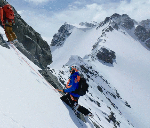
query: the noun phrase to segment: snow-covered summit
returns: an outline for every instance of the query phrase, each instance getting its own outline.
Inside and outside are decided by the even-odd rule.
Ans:
[[[90,86],[89,92],[85,97],[81,97],[79,101],[82,105],[90,109],[94,114],[96,119],[104,128],[113,127],[118,127],[125,128],[134,127],[139,128],[143,127],[148,128],[149,124],[147,117],[150,113],[149,108],[150,107],[147,101],[150,90],[149,85],[149,62],[150,55],[148,46],[141,39],[138,35],[145,36],[145,33],[140,33],[141,31],[137,29],[140,25],[134,20],[125,14],[123,15],[115,14],[110,17],[107,17],[104,21],[100,23],[95,27],[91,27],[85,28],[81,27],[74,27],[71,31],[71,33],[65,40],[62,47],[54,46],[56,50],[52,52],[53,58],[53,63],[49,67],[58,78],[64,87],[66,83],[69,76],[68,67],[72,65],[76,65],[81,73],[87,80]],[[113,114],[116,120],[112,122],[112,116]],[[108,60],[112,57],[111,64]],[[148,39],[147,35],[145,39]]]
[[[83,23],[82,25],[71,25],[66,23],[62,25],[58,32],[54,37],[51,46],[52,51],[53,63],[49,65],[49,69],[45,69],[47,72],[45,73],[48,77],[48,71],[53,73],[53,75],[57,76],[61,86],[65,87],[69,76],[69,67],[75,65],[78,69],[80,74],[82,74],[86,79],[89,85],[89,90],[87,94],[79,99],[79,104],[90,110],[94,115],[94,119],[97,123],[98,127],[109,128],[134,128],[142,128],[140,127],[148,128],[150,124],[148,117],[150,113],[149,109],[150,105],[149,106],[150,96],[149,98],[150,89],[149,85],[150,81],[150,67],[149,69],[150,55],[148,45],[149,44],[148,25],[144,26],[138,25],[138,23],[125,14],[124,15],[114,14],[95,26],[89,27],[87,23]],[[89,120],[85,124],[74,115],[73,111],[60,100],[60,95],[39,73],[40,68],[35,65],[16,49],[12,48],[8,42],[6,46],[6,38],[4,41],[1,35],[0,40],[1,47],[0,45],[1,77],[0,102],[1,106],[0,117],[2,121],[0,127],[8,128],[13,127],[22,127],[35,128],[40,127],[45,128],[54,127],[71,128],[81,127],[94,128],[94,123]],[[0,33],[4,36],[4,31]],[[52,83],[56,81],[52,79]]]

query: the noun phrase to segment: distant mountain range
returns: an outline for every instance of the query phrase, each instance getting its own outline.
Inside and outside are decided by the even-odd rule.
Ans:
[[[15,10],[15,25],[13,28],[17,36],[19,41],[30,54],[33,57],[26,56],[34,63],[41,68],[40,72],[45,78],[45,79],[55,87],[60,89],[64,88],[69,76],[69,72],[68,70],[71,65],[76,66],[79,71],[86,79],[89,85],[89,92],[84,96],[80,98],[79,103],[92,111],[96,120],[102,125],[98,127],[109,128],[134,128],[132,127],[140,128],[149,126],[149,122],[145,121],[150,111],[143,106],[139,106],[139,110],[135,107],[139,105],[140,95],[147,97],[146,94],[142,93],[138,90],[141,86],[149,91],[149,74],[150,70],[148,65],[150,56],[149,49],[150,51],[150,19],[144,20],[139,23],[132,19],[126,14],[121,15],[117,14],[107,17],[101,23],[94,22],[90,23],[86,22],[82,22],[77,26],[66,23],[59,28],[58,33],[54,34],[50,47],[42,38],[39,33],[38,33],[22,19],[20,15]],[[8,48],[1,34],[0,39],[0,45]],[[0,7],[8,2],[1,0]],[[133,95],[132,93],[133,87],[137,89]],[[147,113],[144,112],[143,109],[147,109]],[[139,114],[143,119],[138,118]],[[135,98],[131,98],[134,94]],[[147,102],[143,99],[147,105]]]

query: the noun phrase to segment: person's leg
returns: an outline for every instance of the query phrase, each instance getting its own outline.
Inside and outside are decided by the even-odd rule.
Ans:
[[[13,40],[17,39],[17,37],[15,33],[13,31],[11,26],[10,29],[10,33],[13,39]]]
[[[70,96],[70,94],[65,94],[67,95],[62,96],[60,99],[72,108],[73,107],[75,102],[73,101],[72,100]]]
[[[11,31],[11,27],[6,25],[8,25],[7,23],[5,26],[5,33],[9,41],[13,41],[13,38],[10,32]]]

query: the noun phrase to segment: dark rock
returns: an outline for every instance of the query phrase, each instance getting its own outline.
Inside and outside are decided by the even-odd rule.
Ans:
[[[113,59],[116,59],[116,56],[114,51],[107,49],[104,47],[102,47],[98,52],[96,56],[97,56],[98,59],[103,61],[107,63],[111,63],[112,64],[113,63]]]
[[[51,46],[62,46],[66,38],[70,36],[69,35],[72,33],[68,30],[70,30],[74,28],[75,27],[66,23],[60,27],[58,31],[58,33],[54,34],[53,38],[51,42]]]
[[[98,90],[101,92],[103,92],[103,89],[99,86],[97,86]]]
[[[111,26],[115,29],[118,30],[119,28],[119,26],[115,23]]]
[[[131,107],[126,100],[125,105],[130,108],[131,108]]]
[[[117,128],[117,124],[120,128],[120,123],[121,122],[117,121],[116,117],[115,117],[113,112],[110,113],[112,114],[107,117],[109,118],[106,118],[109,123],[111,122],[109,121],[112,121],[114,125],[114,128]]]
[[[109,93],[112,97],[116,99],[116,96],[112,93],[109,92]]]
[[[111,20],[113,18],[120,18],[122,16],[120,14],[115,13],[111,16]]]
[[[138,24],[144,27],[147,31],[150,31],[150,19],[146,19],[148,20],[143,20]]]
[[[32,56],[38,61],[35,64],[39,66],[41,67],[39,68],[44,68],[51,63],[52,63],[52,57],[51,53],[50,48],[46,41],[43,40],[40,34],[36,32],[33,28],[26,23],[17,12],[15,9],[16,8],[12,8],[14,9],[15,17],[15,25],[13,27],[13,31],[16,33],[17,37],[18,40],[20,44],[22,44],[27,51],[30,52],[31,56]],[[7,2],[3,0],[1,1],[0,2],[0,7],[4,6],[3,5],[7,4]],[[33,61],[34,63],[33,59],[30,61]],[[21,51],[23,51],[22,49]]]
[[[5,42],[1,34],[0,35],[0,45],[9,49],[9,47]]]
[[[112,27],[117,29],[117,31],[119,27],[117,26],[120,25],[126,29],[132,29],[134,26],[134,20],[130,18],[127,14],[120,15],[116,13],[114,14],[109,18],[113,21],[111,21]]]
[[[109,120],[115,123],[116,121],[116,117],[115,119],[114,114],[115,113],[111,112],[111,115],[108,116]]]
[[[110,21],[110,17],[106,17],[104,21],[100,22],[99,27],[98,25],[97,30],[98,28],[103,26]]]
[[[135,32],[135,34],[138,38],[140,40],[144,42],[145,41],[149,38],[150,38],[150,32],[147,31],[146,28],[142,27],[144,26],[138,25],[136,28],[134,34]]]
[[[105,32],[113,31],[114,30],[110,25],[106,30],[105,28]]]
[[[128,15],[124,14],[123,14],[121,18],[121,26],[122,26],[127,29],[132,29],[134,26],[134,22]]]
[[[95,103],[98,107],[101,107],[100,103],[97,101],[96,101],[93,99],[89,97],[89,99],[90,101]]]
[[[45,79],[56,89],[64,90],[63,89],[63,88],[61,84],[59,82],[56,76],[55,76],[48,70],[46,70],[42,69],[44,70],[39,70],[39,72],[40,72],[42,76],[44,76]],[[64,94],[63,92],[62,94]]]
[[[150,48],[150,39],[148,39],[148,41],[147,39],[145,43],[148,48]]]
[[[106,17],[104,21],[100,23],[98,27],[97,28],[101,27],[108,23],[112,26],[111,27],[117,30],[119,29],[119,25],[125,28],[126,29],[132,29],[134,26],[134,22],[136,22],[127,15],[126,14],[120,15],[116,13],[111,16],[109,17]]]
[[[108,23],[110,21],[110,17],[106,17],[104,21],[104,24]]]
[[[86,75],[89,71],[84,65],[80,65],[82,72],[86,73]]]

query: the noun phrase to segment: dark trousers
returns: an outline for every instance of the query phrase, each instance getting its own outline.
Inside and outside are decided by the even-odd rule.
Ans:
[[[70,94],[65,94],[67,95],[62,96],[60,99],[73,109],[75,104],[77,103],[78,105],[78,100],[76,101],[72,100],[70,96]],[[86,116],[87,115],[91,112],[90,111],[84,107],[80,105],[77,110]]]

